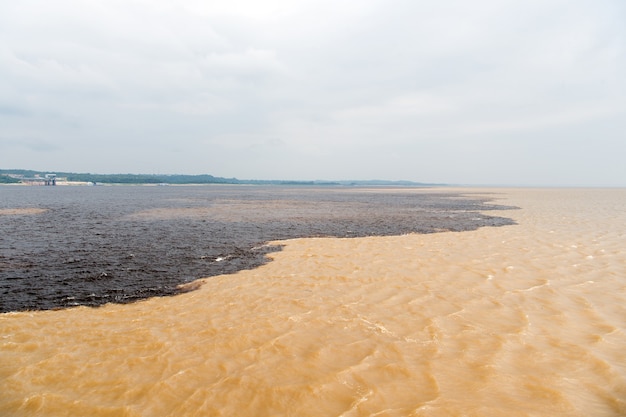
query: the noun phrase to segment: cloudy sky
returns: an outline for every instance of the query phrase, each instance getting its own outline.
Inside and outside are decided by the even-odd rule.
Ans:
[[[0,168],[106,173],[206,174],[247,179],[400,179],[461,184],[626,186],[626,3],[622,0],[237,0],[222,1],[202,0],[0,0]]]

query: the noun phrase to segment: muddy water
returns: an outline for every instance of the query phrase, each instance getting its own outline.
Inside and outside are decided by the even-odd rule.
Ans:
[[[626,416],[626,190],[501,190],[499,203],[523,207],[502,215],[515,218],[517,225],[457,232],[349,239],[327,238],[289,240],[282,251],[270,254],[275,260],[256,269],[201,280],[199,290],[172,297],[156,298],[128,305],[111,304],[97,309],[82,307],[66,310],[0,314],[0,415],[26,416],[434,416]]]
[[[97,306],[110,302],[126,303],[149,297],[178,294],[180,285],[202,277],[225,274],[256,267],[264,263],[268,252],[279,250],[280,246],[265,245],[267,241],[316,236],[350,237],[412,233],[430,233],[443,230],[472,230],[479,227],[512,224],[511,219],[478,213],[491,208],[478,198],[462,198],[451,192],[407,192],[400,189],[371,189],[356,187],[232,186],[144,187],[138,186],[92,187],[26,187],[0,186],[0,312],[47,309],[83,305]]]

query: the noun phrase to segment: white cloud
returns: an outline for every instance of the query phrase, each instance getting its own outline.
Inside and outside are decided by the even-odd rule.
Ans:
[[[583,1],[448,0],[437,2],[398,0],[238,1],[223,2],[192,0],[73,1],[39,2],[0,2],[0,143],[51,141],[61,148],[82,150],[59,157],[57,169],[70,170],[92,165],[91,171],[108,171],[114,168],[83,152],[87,149],[123,153],[114,169],[138,172],[160,165],[160,172],[207,172],[216,175],[251,177],[320,178],[402,177],[417,180],[460,182],[491,182],[490,178],[508,178],[513,183],[532,162],[533,152],[561,144],[562,138],[587,136],[589,141],[599,140],[591,132],[602,132],[607,163],[615,164],[613,155],[626,152],[622,139],[626,108],[624,72],[626,63],[625,6],[618,0]],[[27,168],[38,159],[4,145],[0,165],[17,163]],[[507,165],[492,164],[493,159],[507,160],[513,151],[526,158],[506,177]],[[562,164],[554,181],[569,177],[572,184],[588,176]],[[596,170],[598,184],[613,181],[606,173],[626,174],[622,166]],[[560,150],[579,162],[590,152],[579,146]],[[160,151],[140,152],[155,143]],[[175,158],[166,156],[173,149],[182,150]],[[543,178],[550,183],[548,160]]]

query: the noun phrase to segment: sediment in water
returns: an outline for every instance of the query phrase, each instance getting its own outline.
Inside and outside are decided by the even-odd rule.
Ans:
[[[270,254],[274,261],[253,270],[201,280],[199,290],[168,298],[155,298],[133,304],[51,311],[0,314],[0,414],[16,416],[36,415],[151,416],[231,415],[244,416],[294,415],[393,416],[621,416],[626,414],[626,286],[626,235],[616,224],[626,224],[626,191],[616,190],[508,190],[506,203],[524,208],[510,213],[519,225],[501,228],[482,228],[471,232],[346,239],[324,238],[287,240],[283,251]]]
[[[513,224],[509,218],[481,213],[496,208],[483,197],[462,196],[457,192],[423,189],[375,189],[336,187],[208,187],[59,187],[51,190],[44,187],[9,187],[3,190],[3,204],[9,206],[0,213],[0,312],[26,310],[52,309],[82,305],[97,306],[111,302],[125,303],[156,296],[175,295],[190,282],[198,278],[231,273],[260,266],[267,261],[266,254],[280,249],[280,245],[265,245],[267,241],[316,236],[353,237],[427,233],[449,230],[473,230],[480,227]],[[25,204],[38,207],[24,209]]]

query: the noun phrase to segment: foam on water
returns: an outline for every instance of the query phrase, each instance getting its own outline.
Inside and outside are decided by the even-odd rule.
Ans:
[[[133,304],[51,311],[0,314],[0,415],[185,416],[271,416],[278,415],[321,416],[626,416],[626,194],[626,190],[502,190],[507,198],[501,202],[523,208],[509,213],[519,225],[459,232],[350,239],[319,238],[287,240],[283,251],[271,254],[275,260],[259,268],[203,280],[198,290],[168,298],[156,298]]]

